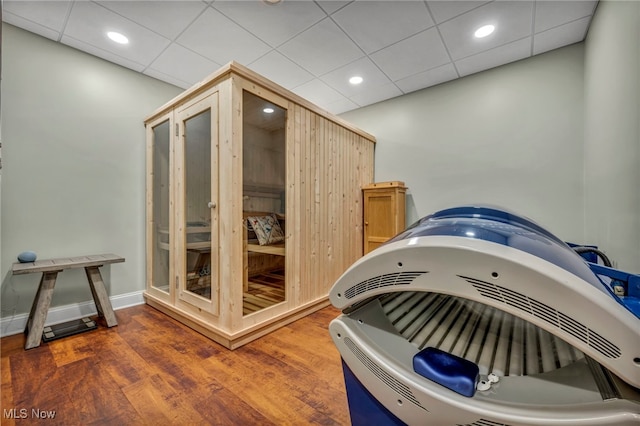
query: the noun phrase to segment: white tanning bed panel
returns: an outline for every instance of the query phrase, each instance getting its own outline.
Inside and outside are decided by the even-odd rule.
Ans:
[[[562,241],[528,219],[500,209],[485,207],[458,207],[430,215],[352,265],[335,284],[330,293],[330,301],[344,313],[330,324],[330,332],[349,372],[400,424],[469,425],[587,425],[640,424],[640,277],[589,263]],[[357,402],[349,395],[353,422]]]

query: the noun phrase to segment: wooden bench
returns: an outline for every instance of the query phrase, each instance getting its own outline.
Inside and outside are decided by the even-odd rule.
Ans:
[[[34,262],[20,263],[14,263],[12,267],[12,274],[17,275],[42,272],[42,276],[27,322],[25,330],[27,336],[25,350],[40,346],[46,317],[49,309],[57,274],[65,269],[84,268],[86,273],[98,314],[104,318],[108,327],[117,326],[117,321],[104,285],[100,272],[98,268],[106,264],[125,262],[125,258],[112,254],[95,255],[43,260],[38,260]]]

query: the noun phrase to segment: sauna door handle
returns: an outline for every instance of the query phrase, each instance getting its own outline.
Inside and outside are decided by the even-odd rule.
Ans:
[[[208,207],[210,208],[214,208],[216,207],[216,203],[211,201],[209,202],[208,203]]]

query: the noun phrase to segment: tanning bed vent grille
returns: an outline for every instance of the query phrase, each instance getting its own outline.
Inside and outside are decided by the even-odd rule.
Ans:
[[[406,285],[410,284],[418,277],[428,272],[426,271],[417,271],[415,272],[399,272],[380,275],[363,281],[351,287],[344,292],[344,295],[348,300],[362,293],[380,288],[398,285]]]
[[[416,398],[409,387],[396,379],[373,361],[349,338],[345,337],[345,344],[363,364],[366,367],[379,379],[394,391],[425,411],[428,411]]]
[[[572,335],[608,358],[619,358],[621,355],[621,350],[614,344],[586,326],[563,313],[545,304],[527,296],[509,289],[485,281],[463,276],[458,276],[471,284],[482,295],[500,302],[514,307],[529,314],[544,320],[555,327]]]
[[[474,422],[470,424],[466,424],[462,425],[463,424],[459,424],[456,426],[509,426],[508,424],[496,422],[484,419],[480,419],[480,420]]]

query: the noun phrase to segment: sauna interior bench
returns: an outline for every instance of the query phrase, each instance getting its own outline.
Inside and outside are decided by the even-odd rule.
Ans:
[[[114,254],[95,255],[39,260],[34,262],[16,263],[12,264],[12,275],[19,275],[33,273],[43,273],[40,282],[27,322],[25,330],[27,337],[24,349],[30,349],[40,346],[46,317],[49,309],[57,274],[65,269],[84,268],[86,273],[96,307],[99,315],[104,318],[108,327],[117,326],[117,321],[103,282],[102,277],[98,268],[106,264],[121,263],[126,259]]]
[[[284,244],[273,244],[264,246],[257,244],[247,243],[247,250],[250,252],[267,254],[281,256],[285,256],[285,249]],[[211,241],[202,241],[186,242],[186,249],[196,252],[207,253],[208,255],[211,244]],[[211,233],[210,227],[186,227],[186,234]],[[168,251],[170,248],[169,243],[160,241],[158,245],[160,248]],[[163,235],[168,235],[168,229],[163,228],[158,230],[159,233]]]

